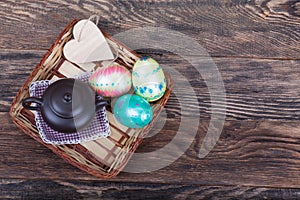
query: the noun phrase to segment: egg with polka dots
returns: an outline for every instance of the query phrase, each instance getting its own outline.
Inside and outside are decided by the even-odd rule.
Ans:
[[[125,94],[117,99],[113,107],[113,110],[114,116],[117,120],[119,122],[125,126],[131,128],[142,128],[151,122],[151,121],[153,117],[153,112],[152,108],[148,102],[143,98],[137,95],[133,94]]]
[[[117,97],[122,95],[128,92],[131,88],[132,83],[131,74],[126,68],[120,65],[111,65],[113,66],[104,67],[100,68],[93,73],[92,74],[89,79],[89,83],[92,88],[100,95],[106,97]]]
[[[152,102],[157,100],[161,98],[164,94],[166,90],[166,79],[163,71],[159,64],[153,59],[149,57],[142,57],[134,64],[132,72],[132,77],[133,87],[136,94],[146,99],[147,101]]]

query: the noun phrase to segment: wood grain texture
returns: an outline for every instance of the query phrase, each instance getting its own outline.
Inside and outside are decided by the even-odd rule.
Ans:
[[[11,0],[2,0],[0,4],[0,65],[2,71],[0,75],[0,142],[0,198],[47,199],[218,199],[299,199],[300,185],[299,171],[300,131],[299,123],[300,111],[299,88],[300,58],[300,2],[293,0],[229,0],[213,1],[137,0],[122,1],[93,0],[41,1],[23,0],[18,2]],[[142,49],[139,53],[152,56],[163,65],[167,65],[178,71],[183,77],[173,76],[178,91],[173,93],[160,119],[138,149],[138,153],[147,153],[163,147],[170,142],[178,132],[181,117],[191,118],[191,114],[199,110],[200,114],[200,125],[189,124],[192,132],[197,130],[197,134],[188,150],[177,160],[169,166],[153,172],[136,174],[123,172],[111,180],[103,181],[89,175],[66,163],[40,144],[33,140],[16,128],[9,118],[7,113],[13,98],[32,70],[63,28],[74,18],[87,18],[92,14],[99,14],[101,18],[99,26],[111,35],[134,28],[150,26],[162,27],[181,32],[194,39],[207,50],[221,73],[226,91],[226,103],[216,95],[212,97],[200,72],[181,57],[158,49]],[[202,159],[198,158],[199,149],[207,132],[211,118],[212,104],[219,115],[226,111],[226,121],[220,138],[212,152]],[[197,103],[190,100],[184,80],[188,80],[196,95]],[[207,57],[195,51],[191,58],[198,59],[202,68],[207,62]],[[185,109],[188,113],[184,115],[179,104],[179,98],[186,99]],[[190,133],[185,133],[185,139],[189,139]]]
[[[291,59],[299,59],[299,41],[300,23],[299,12],[300,8],[299,2],[292,0],[243,0],[231,1],[227,0],[217,1],[156,1],[152,0],[142,1],[114,1],[100,0],[96,1],[90,0],[78,1],[74,0],[64,1],[58,1],[50,0],[46,2],[26,0],[19,2],[8,0],[2,0],[0,6],[0,14],[1,36],[0,49],[24,49],[28,50],[35,49],[48,49],[62,28],[75,18],[86,18],[95,13],[101,16],[100,26],[109,33],[113,34],[136,27],[157,26],[179,31],[195,39],[200,44],[207,49],[212,56],[224,56]],[[34,42],[30,36],[34,36]]]
[[[201,120],[199,127],[192,131],[199,131],[191,146],[178,160],[168,166],[157,171],[146,173],[127,173],[123,172],[110,181],[149,183],[187,184],[196,185],[235,185],[269,187],[294,188],[299,188],[299,152],[300,148],[299,123],[295,122],[248,121],[227,121],[224,126],[221,137],[212,152],[206,157],[202,159],[198,159],[198,152],[204,136],[206,135],[209,120]],[[39,144],[21,132],[12,124],[5,113],[1,113],[0,119],[3,124],[0,137],[1,143],[0,153],[2,162],[0,164],[1,173],[0,174],[2,179],[16,178],[19,179],[33,179],[88,180],[99,180],[69,165]],[[167,120],[164,128],[160,131],[154,128],[151,133],[153,136],[144,140],[137,152],[151,152],[163,147],[168,144],[177,132],[180,119],[171,118]],[[183,139],[188,139],[189,133],[183,133]],[[180,143],[178,143],[176,149],[181,150]]]
[[[104,200],[113,199],[135,200],[142,199],[148,200],[153,199],[188,199],[192,200],[205,199],[219,199],[218,196],[225,200],[230,199],[282,199],[297,199],[299,196],[299,191],[296,189],[285,189],[285,190],[273,188],[253,187],[229,186],[205,186],[201,187],[193,185],[193,186],[181,184],[177,185],[163,184],[150,184],[126,183],[111,182],[107,183],[98,181],[93,182],[83,181],[66,181],[44,180],[32,180],[8,179],[0,183],[1,190],[0,195],[1,199],[9,198],[36,199],[62,199],[66,200],[71,199],[100,199]],[[39,192],[43,190],[43,194]]]
[[[212,104],[216,107],[215,111],[219,113],[226,113],[228,119],[257,120],[261,119],[276,120],[298,120],[300,117],[300,102],[299,98],[300,88],[299,84],[300,66],[300,60],[272,60],[268,59],[214,58],[213,60],[217,67],[223,79],[226,95],[226,106],[222,99],[217,95],[212,96],[207,87],[206,83],[202,77],[200,71],[182,58],[176,55],[165,53],[160,55],[154,54],[149,54],[163,65],[167,66],[179,72],[183,77],[178,77],[175,73],[171,74],[175,82],[176,92],[173,93],[167,105],[170,115],[176,117],[181,116],[178,98],[186,100],[185,108],[191,115],[197,108],[200,112],[202,118],[210,118]],[[1,82],[1,104],[0,111],[4,112],[8,111],[12,100],[16,93],[26,80],[30,72],[39,61],[44,52],[42,51],[7,51],[0,54],[0,65],[3,66],[4,73],[0,74]],[[197,96],[198,104],[189,99],[189,94],[187,88],[193,89]],[[208,62],[206,58],[199,58],[195,56],[194,58],[199,60],[199,69]],[[188,81],[190,86],[185,85],[183,81]],[[140,53],[146,53],[140,50]]]

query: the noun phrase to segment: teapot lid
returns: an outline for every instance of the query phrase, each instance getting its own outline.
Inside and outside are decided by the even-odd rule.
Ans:
[[[95,110],[95,94],[90,87],[86,84],[78,80],[72,79],[62,79],[57,81],[50,85],[45,94],[43,98],[48,104],[51,111],[58,116],[63,119],[67,119],[76,118],[82,115],[87,115],[85,114],[91,115],[88,113]]]
[[[48,87],[43,95],[43,101],[42,114],[44,119],[50,127],[51,127],[55,130],[67,133],[70,132],[74,132],[83,128],[86,127],[93,118],[95,114],[96,109],[95,102],[95,93],[89,85],[79,80],[69,78],[67,79],[61,79],[53,83]]]

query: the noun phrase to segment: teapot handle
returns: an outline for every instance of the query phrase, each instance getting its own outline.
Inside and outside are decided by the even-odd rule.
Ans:
[[[100,100],[96,100],[96,111],[97,111],[103,107],[104,107],[110,104],[111,102],[111,100],[110,99],[106,100],[102,99]]]
[[[43,103],[42,99],[34,97],[30,97],[25,99],[24,99],[22,103],[22,104],[25,109],[32,110],[36,110],[34,111],[40,110],[41,106]],[[36,106],[29,105],[32,103],[36,103]]]

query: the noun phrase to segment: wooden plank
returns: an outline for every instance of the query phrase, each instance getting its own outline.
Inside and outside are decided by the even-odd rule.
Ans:
[[[63,62],[58,71],[60,73],[66,77],[69,77],[74,78],[76,76],[84,74],[85,72],[79,68],[76,67],[71,63],[67,61]],[[70,70],[71,69],[73,70]]]
[[[215,111],[221,113],[226,110],[226,115],[232,119],[257,119],[280,120],[298,120],[300,116],[299,107],[300,103],[299,98],[300,90],[299,83],[300,67],[299,69],[300,60],[280,60],[258,59],[244,59],[234,58],[236,59],[213,58],[213,61],[218,69],[225,87],[226,97],[226,106],[223,100],[218,94],[211,94],[201,73],[207,69],[206,76],[211,68],[205,69],[206,63],[211,61],[208,61],[204,58],[193,57],[198,59],[199,65],[195,67],[183,60],[178,56],[164,54],[161,56],[155,56],[160,63],[178,71],[185,78],[174,77],[175,86],[181,98],[185,99],[185,109],[191,112],[198,106],[202,117],[208,117],[211,113],[211,106],[214,105]],[[178,116],[178,102],[172,95],[167,105],[172,110],[174,115]],[[193,89],[197,95],[199,105],[194,105],[196,104],[189,100],[190,93],[186,92],[188,87]],[[190,83],[190,87],[184,84],[184,79]],[[212,80],[215,76],[211,72],[212,78],[207,80]]]
[[[175,89],[166,106],[169,111],[169,115],[179,118],[181,114],[178,100],[179,96],[186,101],[184,105],[189,114],[199,109],[202,118],[209,118],[212,112],[211,105],[215,106],[217,112],[222,113],[227,108],[226,112],[228,119],[250,119],[257,120],[261,119],[280,120],[299,120],[300,116],[300,102],[299,98],[300,90],[299,84],[300,64],[300,60],[245,59],[235,58],[214,58],[213,60],[218,68],[223,80],[226,92],[226,104],[216,95],[211,97],[205,82],[199,70],[178,56],[166,53],[162,55],[151,55],[160,63],[178,71],[183,76],[179,78],[176,74],[171,74],[175,82],[176,93]],[[0,54],[0,57],[4,57],[0,61],[0,65],[3,66],[3,73],[0,74],[0,80],[1,102],[0,111],[8,112],[11,101],[34,67],[34,63],[38,63],[43,51],[6,51]],[[188,81],[197,95],[198,100],[198,104],[190,100],[188,91],[184,81]],[[199,60],[199,66],[200,68],[207,63],[207,59],[203,58],[193,57]],[[113,119],[112,115],[108,115],[109,119]],[[127,130],[125,126],[121,130]]]
[[[64,26],[75,18],[87,18],[93,13],[101,15],[100,27],[110,34],[118,33],[133,28],[150,26],[167,28],[181,32],[193,38],[206,49],[213,56],[253,57],[260,58],[264,57],[286,59],[299,59],[299,23],[300,4],[296,1],[290,0],[234,1],[221,0],[216,2],[208,0],[202,1],[186,1],[146,0],[140,1],[132,0],[123,2],[103,0],[99,1],[87,0],[78,3],[73,1],[58,1],[50,0],[46,2],[23,0],[21,4],[8,0],[3,0],[0,4],[0,33],[1,37],[0,44],[0,49],[48,49]],[[144,37],[142,33],[140,37]]]
[[[299,198],[299,189],[282,189],[258,187],[226,186],[193,186],[182,184],[177,185],[163,184],[142,184],[127,182],[129,183],[107,182],[70,181],[62,180],[30,180],[8,179],[0,182],[1,189],[0,194],[0,199],[64,199],[122,199],[126,200],[139,199],[225,199],[232,199],[233,196],[237,199],[276,199],[280,198],[285,199],[295,199]]]

